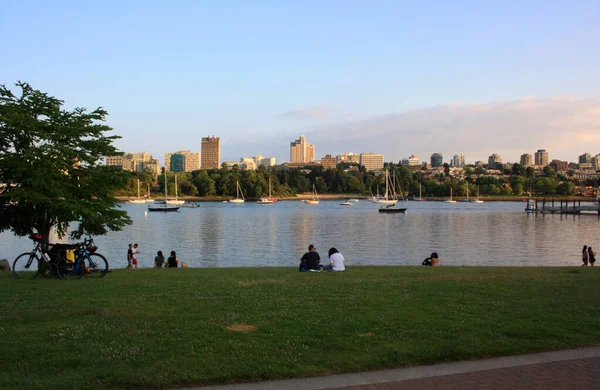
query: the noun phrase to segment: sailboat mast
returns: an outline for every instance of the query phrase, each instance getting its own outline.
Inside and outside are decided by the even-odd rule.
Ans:
[[[165,202],[167,199],[167,173],[166,168],[164,173],[165,179]]]
[[[177,181],[177,174],[175,174],[175,200],[178,200],[178,196]]]
[[[137,186],[138,188],[138,199],[140,199],[140,179],[138,179],[138,184],[137,182],[138,186]]]

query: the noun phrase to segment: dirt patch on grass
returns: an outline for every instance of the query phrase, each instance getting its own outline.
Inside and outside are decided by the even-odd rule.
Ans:
[[[372,337],[373,335],[373,333],[371,332],[367,332],[369,333],[358,334],[359,337]]]
[[[260,285],[269,285],[280,284],[284,283],[284,279],[262,279],[258,280],[244,281],[239,281],[237,282],[238,286],[245,287],[250,287]]]
[[[243,324],[234,324],[226,327],[226,329],[232,332],[249,333],[254,331],[258,328],[257,327],[253,325]]]

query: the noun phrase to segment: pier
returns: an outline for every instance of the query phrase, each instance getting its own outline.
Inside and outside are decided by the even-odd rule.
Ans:
[[[529,200],[526,210],[528,212],[537,212],[551,214],[573,214],[578,215],[584,213],[597,213],[600,217],[600,203],[593,204],[581,205],[581,201],[574,200],[570,202],[566,200],[557,200],[553,199],[549,201],[545,199],[540,200],[536,199],[537,200]]]

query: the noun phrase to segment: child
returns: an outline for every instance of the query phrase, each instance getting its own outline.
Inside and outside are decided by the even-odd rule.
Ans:
[[[132,263],[135,267],[137,270],[138,266],[137,254],[140,254],[140,252],[138,248],[138,244],[136,242],[133,247],[132,256]]]

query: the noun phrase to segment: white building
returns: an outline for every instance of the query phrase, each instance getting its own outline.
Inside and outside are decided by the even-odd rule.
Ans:
[[[408,158],[403,158],[401,164],[404,166],[418,166],[420,165],[420,161],[418,156],[413,154]]]
[[[453,156],[452,165],[454,167],[460,168],[465,166],[465,156],[462,154],[457,154]]]

